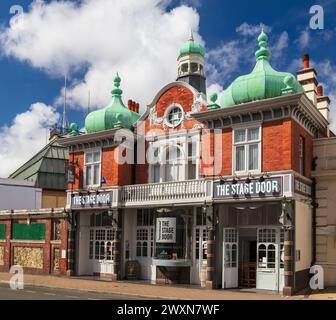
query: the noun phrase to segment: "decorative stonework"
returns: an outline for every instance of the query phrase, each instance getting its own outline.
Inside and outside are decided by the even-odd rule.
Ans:
[[[192,103],[192,107],[191,111],[186,113],[185,117],[187,118],[185,119],[192,119],[192,114],[196,113],[200,113],[202,111],[202,107],[204,104],[204,102],[202,98],[202,94],[199,93],[196,97],[195,97],[193,105]]]
[[[14,247],[14,265],[19,265],[23,267],[30,268],[42,269],[43,267],[43,248],[39,248],[19,247]]]
[[[155,107],[152,107],[150,110],[149,118],[151,126],[152,125],[158,125],[163,123],[163,117],[158,118],[157,116],[157,112]]]
[[[0,265],[4,265],[4,248],[2,245],[0,248]]]
[[[53,257],[53,269],[54,271],[58,271],[59,270],[60,258],[60,249],[58,248],[54,248]]]

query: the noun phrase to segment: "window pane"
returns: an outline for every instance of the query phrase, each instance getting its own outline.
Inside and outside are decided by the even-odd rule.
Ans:
[[[245,146],[240,146],[236,147],[236,171],[244,171],[245,169]]]
[[[140,208],[137,212],[137,226],[141,226],[143,225],[142,218],[142,211]]]
[[[93,183],[94,185],[98,185],[100,181],[99,182],[100,170],[100,165],[98,164],[96,165],[94,165],[94,178]]]
[[[143,250],[142,255],[143,257],[147,257],[148,253],[147,255],[148,248],[147,250],[148,246],[147,248],[147,242],[143,242]]]
[[[91,166],[87,166],[86,169],[86,185],[91,185],[92,183],[92,168]]]
[[[92,153],[86,153],[86,163],[92,163]]]
[[[100,162],[100,152],[95,152],[94,155],[94,162]]]
[[[193,161],[188,161],[188,178],[189,180],[194,179],[196,179],[196,164],[193,163]]]
[[[243,130],[235,130],[235,142],[244,142],[246,140],[245,133],[246,132],[245,129]]]
[[[136,254],[139,258],[141,255],[141,248],[142,250],[141,246],[141,242],[137,242],[136,247]]]
[[[249,146],[249,170],[254,170],[258,169],[258,144],[254,144]]]
[[[195,144],[191,143],[188,143],[188,155],[189,157],[193,157],[196,153],[196,151]]]
[[[156,183],[160,182],[160,165],[157,164],[153,166],[153,182]]]
[[[252,129],[248,129],[248,141],[259,140],[259,128],[250,128]]]

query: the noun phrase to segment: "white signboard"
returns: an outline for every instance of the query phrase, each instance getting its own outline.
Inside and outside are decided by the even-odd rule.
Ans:
[[[176,218],[172,217],[167,217],[169,218],[157,218],[156,221],[156,242],[159,243],[176,243]]]

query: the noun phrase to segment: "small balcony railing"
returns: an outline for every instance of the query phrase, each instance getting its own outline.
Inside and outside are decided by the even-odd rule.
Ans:
[[[137,185],[132,185],[123,187],[121,197],[121,201],[124,206],[134,206],[148,204],[146,205],[165,204],[174,204],[191,203],[189,202],[198,203],[196,202],[202,203],[205,201],[212,199],[212,181],[208,180],[190,180],[188,181],[184,181],[160,183]]]

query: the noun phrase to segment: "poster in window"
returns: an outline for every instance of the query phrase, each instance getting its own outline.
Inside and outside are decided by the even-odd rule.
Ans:
[[[176,218],[174,217],[167,217],[163,218],[157,218],[156,223],[156,242],[159,243],[176,243]]]

